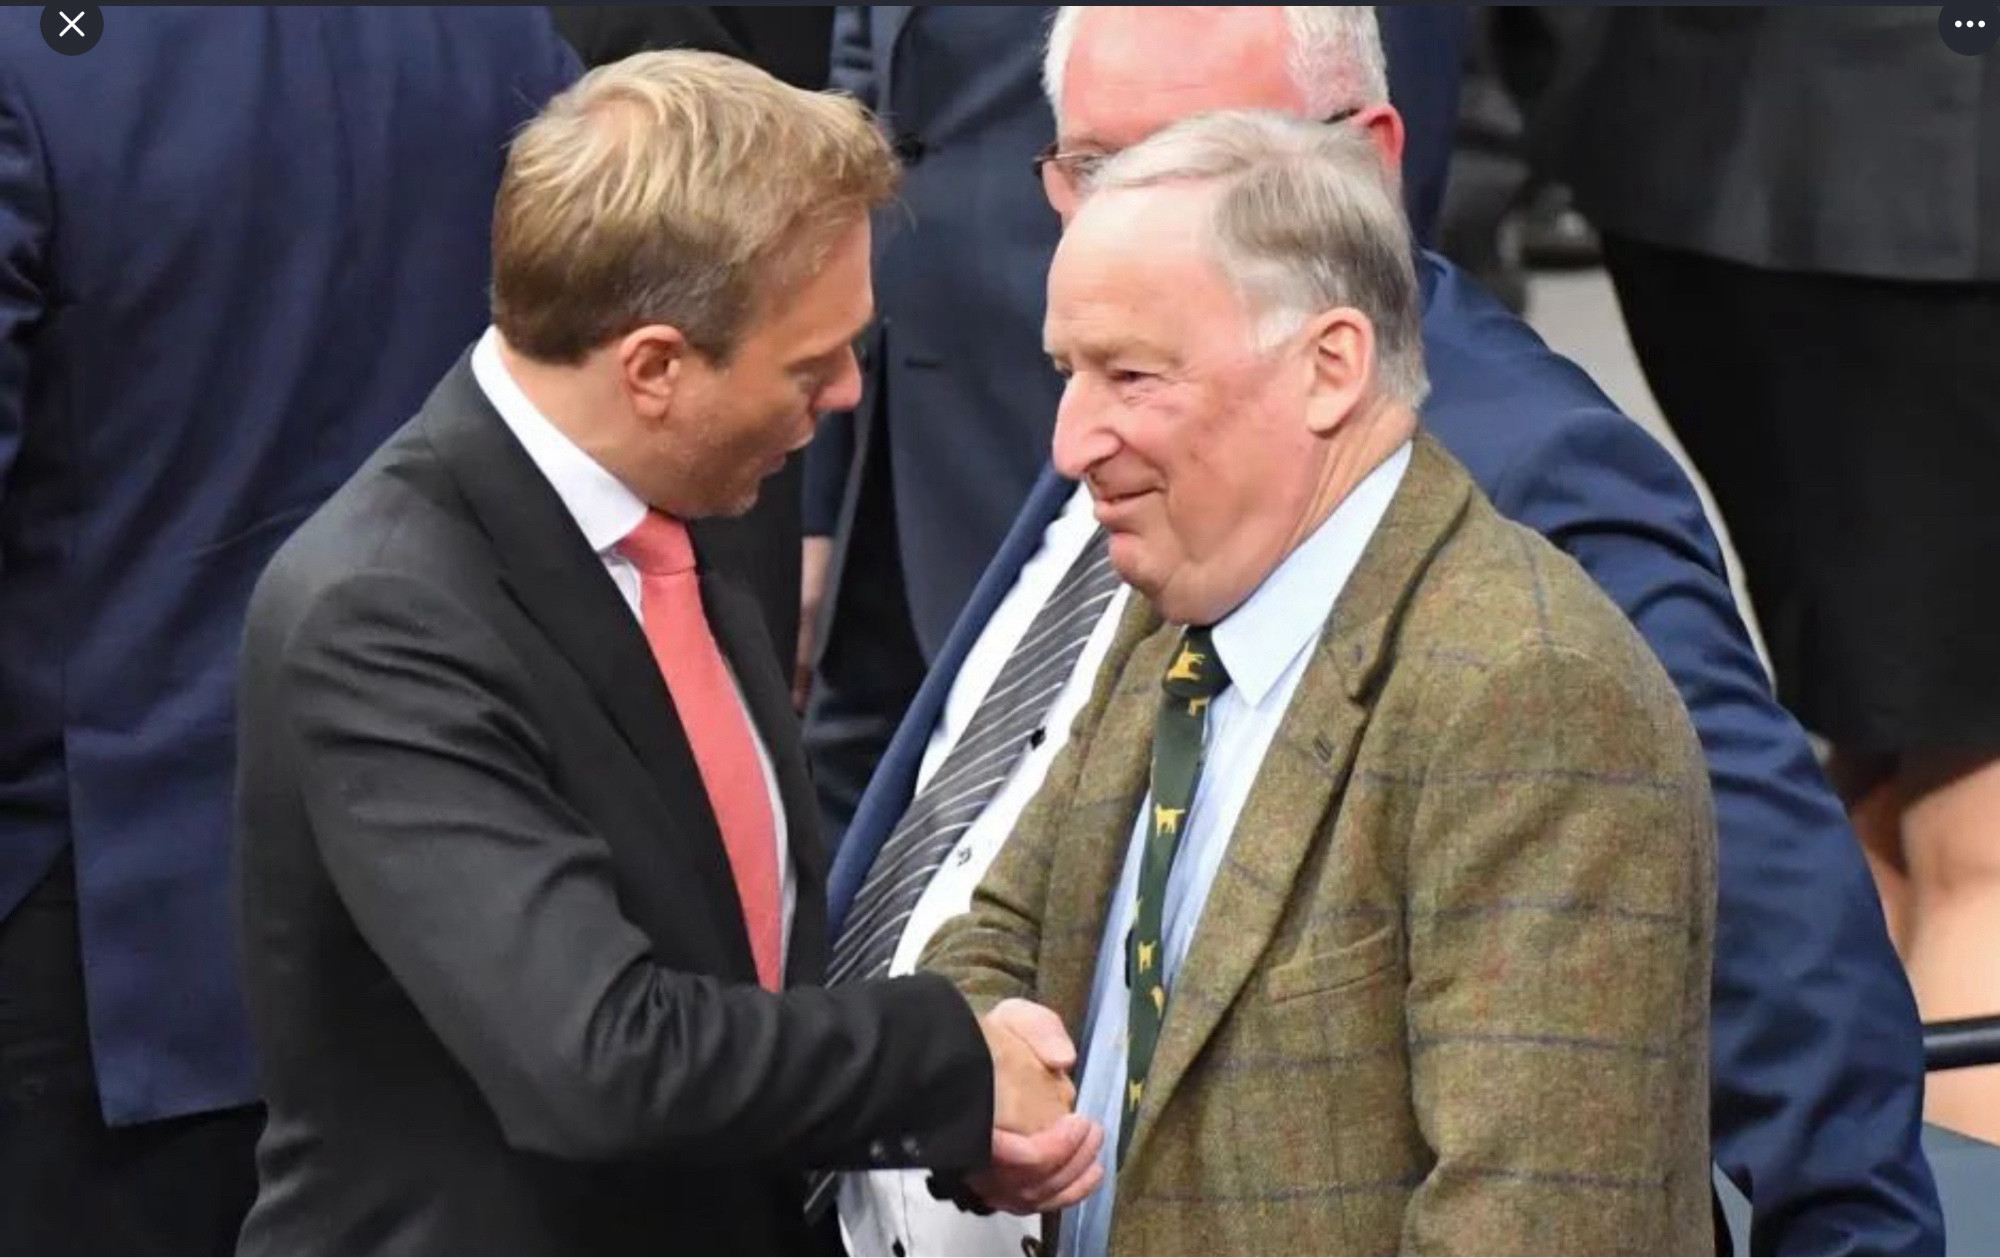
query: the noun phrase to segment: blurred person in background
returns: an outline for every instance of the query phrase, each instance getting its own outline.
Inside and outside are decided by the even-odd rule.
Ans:
[[[1714,497],[1737,550],[1783,702],[1832,747],[1831,771],[1859,827],[1926,1021],[2000,1014],[2000,588],[1988,578],[2000,541],[2000,179],[2000,57],[1958,55],[1940,40],[1935,7],[1802,6],[1605,9],[1596,60],[1578,93],[1562,154],[1582,207],[1605,234],[1606,259],[1646,381]],[[2000,1067],[1946,1071],[1930,1078],[1926,1113],[1939,1125],[2000,1142]]]
[[[489,221],[509,135],[576,74],[576,62],[539,8],[103,8],[103,38],[88,54],[58,57],[41,40],[34,7],[0,10],[0,919],[0,1252],[229,1253],[256,1187],[252,1155],[261,1120],[234,933],[229,855],[237,646],[252,582],[281,543],[403,420],[484,323]]]

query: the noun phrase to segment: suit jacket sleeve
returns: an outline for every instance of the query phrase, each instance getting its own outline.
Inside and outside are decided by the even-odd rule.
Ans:
[[[29,338],[35,333],[50,307],[45,249],[53,215],[45,173],[44,157],[25,105],[4,69],[0,69],[0,502],[4,502],[11,469],[24,438],[29,387]]]
[[[1719,822],[1720,901],[1713,995],[1713,1150],[1719,1167],[1754,1203],[1751,1252],[1781,1254],[1936,1253],[1944,1244],[1941,1207],[1921,1142],[1923,1079],[1921,1029],[1912,993],[1890,944],[1858,843],[1797,722],[1778,705],[1732,600],[1719,552],[1692,487],[1669,456],[1638,427],[1618,416],[1616,422],[1559,424],[1519,454],[1492,494],[1502,512],[1544,534],[1577,560],[1635,623],[1673,679],[1694,721],[1707,759]]]
[[[1686,1219],[1673,1203],[1706,1202],[1706,1020],[1713,905],[1714,822],[1699,752],[1685,718],[1658,670],[1632,679],[1593,657],[1531,645],[1495,662],[1477,692],[1458,702],[1429,753],[1408,853],[1408,1025],[1413,1113],[1436,1161],[1407,1206],[1403,1253],[1681,1252]]]
[[[993,1077],[981,1033],[962,998],[936,977],[778,994],[663,968],[650,957],[647,938],[621,914],[607,845],[549,784],[544,736],[528,719],[527,678],[506,647],[461,605],[415,579],[364,574],[323,591],[288,641],[280,695],[317,850],[354,924],[486,1098],[506,1139],[517,1148],[573,1159],[605,1159],[652,1151],[707,1165],[766,1169],[900,1165],[982,1166],[989,1153]]]

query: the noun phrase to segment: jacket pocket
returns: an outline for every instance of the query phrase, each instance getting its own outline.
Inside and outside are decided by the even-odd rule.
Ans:
[[[1287,961],[1268,969],[1262,981],[1267,999],[1280,1002],[1354,986],[1390,968],[1397,961],[1399,936],[1394,924],[1387,924],[1360,940],[1332,950]]]

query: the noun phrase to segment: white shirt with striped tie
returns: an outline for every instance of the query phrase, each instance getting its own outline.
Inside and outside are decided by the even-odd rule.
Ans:
[[[1039,745],[1023,756],[976,822],[966,830],[927,887],[908,920],[891,962],[891,975],[912,974],[919,956],[942,924],[969,909],[971,897],[1019,817],[1042,784],[1088,697],[1130,593],[1122,585],[1109,601],[1068,680],[1057,695]],[[1039,1221],[1003,1215],[977,1217],[930,1196],[922,1172],[876,1172],[844,1176],[838,1196],[842,1228],[850,1253],[857,1255],[1023,1254],[1023,1241],[1039,1239]],[[920,792],[956,744],[1023,635],[1088,544],[1097,527],[1088,490],[1080,486],[1045,531],[1041,545],[990,618],[956,677],[920,765],[916,788]]]

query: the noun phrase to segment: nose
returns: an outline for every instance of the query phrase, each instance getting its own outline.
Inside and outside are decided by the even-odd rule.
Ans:
[[[1054,431],[1052,457],[1057,470],[1068,479],[1079,480],[1090,470],[1113,455],[1119,444],[1104,408],[1093,400],[1089,382],[1079,374],[1068,381],[1060,402]]]
[[[863,387],[862,377],[857,357],[851,347],[844,352],[835,375],[821,392],[814,409],[820,413],[852,409],[859,403]]]

